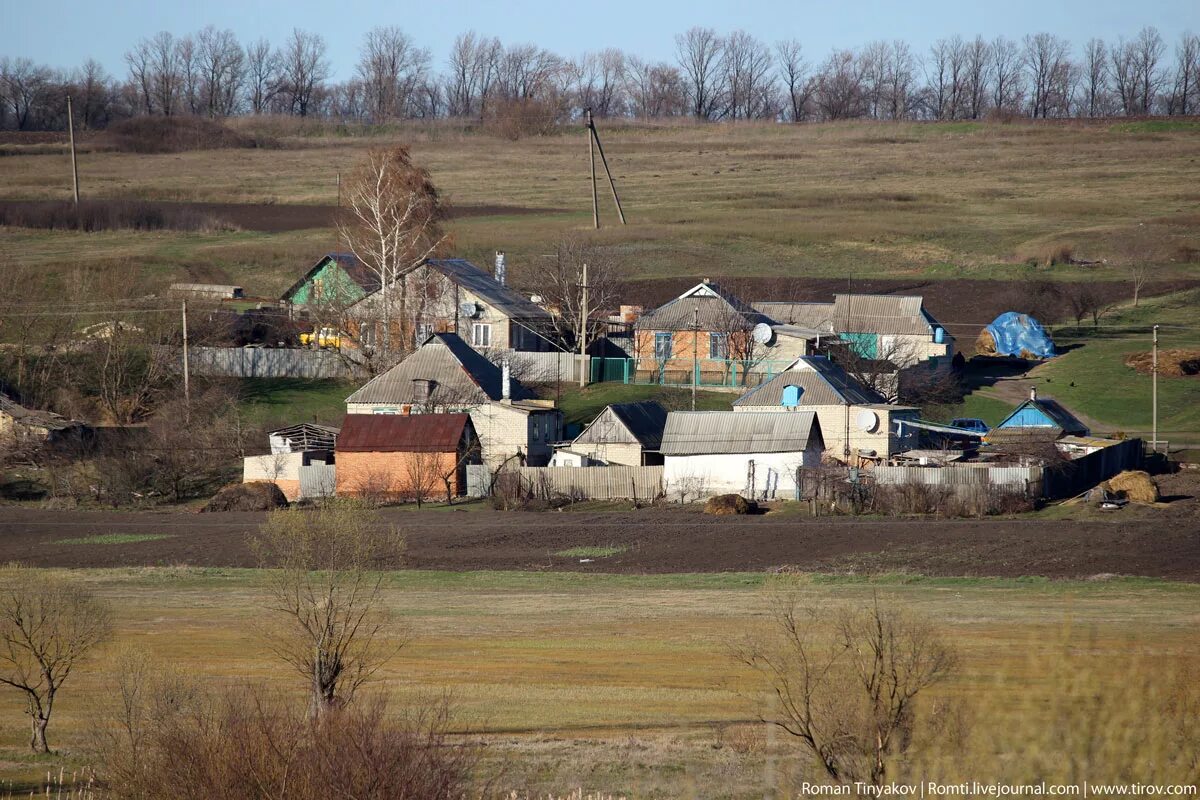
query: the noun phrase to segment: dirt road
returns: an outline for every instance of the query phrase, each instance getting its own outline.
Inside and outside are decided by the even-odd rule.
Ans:
[[[422,569],[571,570],[585,572],[644,573],[756,571],[788,566],[807,571],[870,573],[903,572],[939,576],[1040,576],[1081,579],[1102,574],[1136,575],[1200,582],[1200,524],[1189,516],[1080,522],[1033,520],[938,521],[920,520],[815,520],[777,517],[711,518],[690,510],[647,510],[624,513],[505,513],[486,511],[417,512],[393,509],[383,512],[386,519],[400,527],[407,539],[406,567]],[[10,507],[0,509],[0,561],[18,561],[37,566],[98,567],[158,565],[249,566],[255,564],[247,543],[264,516],[250,513],[209,514],[52,511]],[[626,548],[616,555],[587,562],[556,553],[582,546],[613,546]],[[66,540],[113,534],[161,535],[165,538],[116,544],[62,543]]]

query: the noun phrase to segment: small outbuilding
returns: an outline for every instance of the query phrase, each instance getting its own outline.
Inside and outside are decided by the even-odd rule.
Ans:
[[[736,493],[755,500],[790,499],[795,498],[801,469],[819,467],[825,446],[817,415],[809,410],[792,413],[708,411],[706,412],[669,412],[661,443],[664,465],[663,481],[666,497],[682,501],[701,499],[717,494]]]
[[[481,463],[479,441],[469,415],[464,413],[395,415],[381,414],[349,414],[345,417],[337,443],[337,494],[386,500],[425,499],[437,496],[459,497],[466,493],[466,466]]]
[[[668,415],[667,409],[655,400],[611,404],[587,426],[565,449],[571,453],[584,455],[590,463],[605,465],[654,466],[663,464],[663,457],[659,451]]]
[[[339,429],[310,423],[302,423],[268,433],[270,453],[245,457],[243,465],[243,483],[268,482],[276,484],[289,502],[334,494],[336,482],[335,451]]]
[[[5,443],[11,446],[23,444],[42,445],[59,445],[82,441],[88,430],[86,425],[53,412],[26,408],[4,394],[0,394],[0,443]]]
[[[984,437],[984,441],[993,445],[1025,440],[1056,441],[1064,436],[1085,437],[1090,436],[1090,429],[1072,413],[1057,401],[1051,398],[1038,396],[1036,388],[1031,388],[1029,397]]]

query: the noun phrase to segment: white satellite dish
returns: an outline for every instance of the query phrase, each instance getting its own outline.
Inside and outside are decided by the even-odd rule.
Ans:
[[[478,316],[480,312],[480,308],[478,303],[471,301],[461,302],[459,309],[460,315],[469,319],[472,319]]]
[[[752,330],[752,336],[755,342],[762,345],[770,345],[773,341],[775,337],[774,329],[767,323],[757,323]]]
[[[857,417],[857,424],[864,432],[871,433],[875,432],[879,424],[879,418],[876,413],[867,409],[860,411]]]

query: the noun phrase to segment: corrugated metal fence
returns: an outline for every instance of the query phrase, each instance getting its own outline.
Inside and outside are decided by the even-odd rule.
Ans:
[[[299,467],[300,497],[305,498],[333,496],[336,488],[336,466],[332,464],[322,464],[318,463]]]
[[[364,371],[353,367],[335,353],[325,351],[294,348],[240,348],[194,347],[189,350],[189,370],[196,375],[247,378],[279,378],[338,379],[362,377]]]
[[[921,484],[935,486],[960,487],[1005,486],[1024,491],[1032,485],[1041,491],[1042,471],[1041,467],[954,465],[945,467],[877,467],[870,472],[878,485],[898,485]]]
[[[620,499],[652,500],[662,494],[663,466],[605,466],[601,467],[518,467],[505,469],[497,480],[506,482],[504,491],[514,491],[524,495],[546,499],[558,496],[597,500]],[[486,466],[468,466],[468,496],[486,496],[490,488],[491,476]]]

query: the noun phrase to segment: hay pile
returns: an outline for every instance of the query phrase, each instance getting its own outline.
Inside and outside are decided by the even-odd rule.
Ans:
[[[711,497],[705,504],[704,513],[717,516],[732,515],[742,515],[751,513],[757,510],[757,506],[753,501],[749,500],[738,494],[724,494]]]
[[[1130,501],[1142,503],[1155,503],[1160,499],[1158,488],[1149,474],[1143,471],[1125,471],[1100,484],[1100,488],[1112,493],[1122,495]]]
[[[1164,349],[1159,351],[1158,358],[1158,371],[1161,376],[1179,377],[1190,376],[1200,374],[1200,351],[1196,350],[1176,349]],[[1153,372],[1153,357],[1151,352],[1141,352],[1129,355],[1124,363],[1142,374],[1149,375]]]
[[[257,481],[255,482],[230,484],[222,488],[200,511],[205,512],[254,511],[265,511],[288,506],[288,501],[277,485],[273,482]]]

